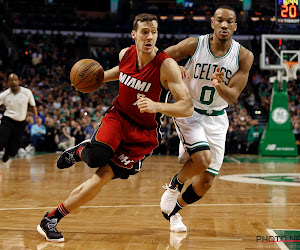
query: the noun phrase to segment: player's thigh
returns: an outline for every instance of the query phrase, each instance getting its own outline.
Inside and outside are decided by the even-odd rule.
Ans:
[[[101,124],[98,127],[94,133],[91,139],[91,144],[96,144],[99,142],[105,144],[110,147],[111,147],[113,151],[116,151],[120,144],[125,127],[123,127],[123,123],[124,123],[122,119],[117,113],[113,112],[109,111],[111,112],[106,113],[102,120]]]
[[[152,153],[155,148],[159,145],[158,140],[158,134],[156,129],[152,129],[150,130],[146,129],[142,129],[142,128],[132,124],[123,123],[126,128],[126,132],[123,134],[121,143],[115,152],[115,154],[112,160],[115,164],[124,168],[131,168],[135,163],[139,162]]]
[[[203,171],[208,168],[211,162],[211,154],[210,150],[206,149],[205,150],[201,150],[195,151],[190,153],[190,157],[195,165],[206,169],[203,169]]]
[[[205,130],[202,124],[206,118],[195,112],[194,112],[192,116],[184,118],[178,118],[174,119],[174,124],[175,122],[177,132],[180,139],[179,154],[179,162],[184,163],[194,155],[192,159],[194,163],[200,164],[202,166],[209,164],[210,160],[209,146]]]
[[[218,174],[222,164],[223,163],[225,148],[226,135],[229,123],[226,113],[225,115],[212,117],[209,118],[212,119],[210,123],[207,123],[206,127],[205,127],[207,139],[210,146],[211,156],[211,163],[207,171],[211,173],[216,175]]]
[[[188,117],[180,118],[174,118],[174,121],[177,132],[180,139],[182,143],[184,148],[189,152],[192,152],[200,149],[205,150],[209,149],[209,146],[204,127],[202,125],[203,121],[203,117],[197,113],[195,111],[192,116]]]
[[[102,167],[108,164],[120,146],[123,135],[126,131],[126,122],[118,113],[113,110],[109,110],[109,112],[105,114],[103,118],[101,123],[92,136],[90,144],[87,145],[82,152],[81,156],[85,163],[86,162],[89,167],[94,168]]]

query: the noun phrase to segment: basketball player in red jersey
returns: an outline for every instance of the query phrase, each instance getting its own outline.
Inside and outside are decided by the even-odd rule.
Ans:
[[[158,26],[157,17],[149,14],[140,14],[134,19],[132,36],[136,44],[122,50],[119,55],[120,61],[119,65],[105,72],[104,77],[105,82],[119,79],[119,95],[103,118],[102,123],[95,132],[91,140],[85,141],[76,146],[65,151],[57,161],[57,166],[61,169],[70,167],[76,162],[83,160],[90,168],[98,168],[92,177],[72,191],[68,198],[52,212],[47,212],[37,229],[48,241],[57,242],[65,241],[62,234],[55,229],[60,219],[92,199],[96,196],[104,185],[114,178],[126,179],[131,175],[138,173],[141,169],[143,160],[158,146],[160,139],[159,130],[163,114],[174,117],[183,117],[190,116],[193,112],[193,105],[188,90],[181,77],[181,73],[176,62],[165,53],[161,51],[155,46],[158,35],[157,30]],[[171,104],[167,103],[169,90],[177,101]]]

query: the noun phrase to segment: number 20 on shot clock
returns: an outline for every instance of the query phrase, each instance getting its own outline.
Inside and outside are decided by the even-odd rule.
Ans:
[[[300,24],[300,17],[299,2],[300,0],[275,0],[276,2],[276,22],[279,24]]]

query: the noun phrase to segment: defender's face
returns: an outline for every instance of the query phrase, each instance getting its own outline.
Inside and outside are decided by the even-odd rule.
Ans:
[[[138,22],[138,26],[136,32],[134,29],[132,32],[132,37],[135,41],[138,50],[143,52],[144,53],[149,54],[154,50],[155,46],[157,40],[158,34],[157,28],[158,30],[158,24],[157,22],[153,20],[154,21],[144,22]]]
[[[226,41],[230,39],[237,28],[236,17],[235,13],[231,10],[227,9],[219,9],[215,12],[214,17],[214,19],[211,24],[215,34],[219,40]]]

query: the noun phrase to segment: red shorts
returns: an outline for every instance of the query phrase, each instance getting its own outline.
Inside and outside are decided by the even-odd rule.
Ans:
[[[152,152],[159,144],[157,129],[147,129],[140,126],[125,115],[120,113],[114,108],[110,108],[102,120],[102,122],[94,134],[91,143],[102,143],[111,147],[115,153],[111,161],[112,165],[120,167],[131,171],[131,174],[135,174],[140,170],[143,160],[152,153]]]

